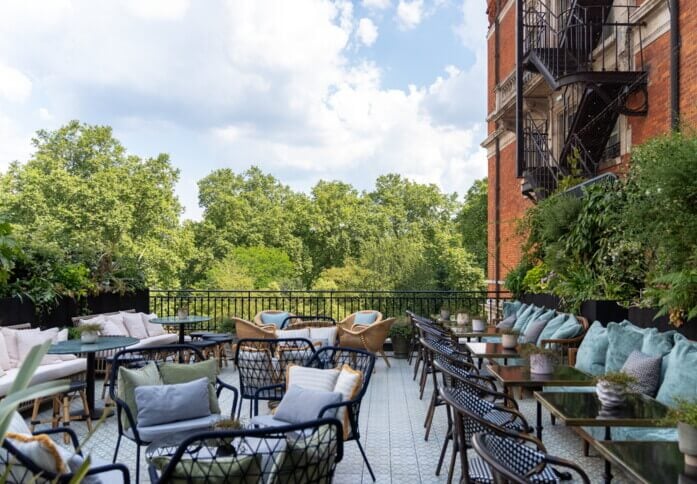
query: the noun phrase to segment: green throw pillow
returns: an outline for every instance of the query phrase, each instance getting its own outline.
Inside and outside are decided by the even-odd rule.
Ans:
[[[570,314],[566,320],[552,335],[551,339],[570,339],[580,335],[583,331],[583,327],[578,321],[575,316]]]
[[[603,327],[599,321],[595,321],[590,327],[585,336],[578,350],[575,367],[580,370],[593,375],[603,375],[605,372],[605,365],[608,346],[609,341],[607,328]]]
[[[667,358],[667,367],[665,376],[657,394],[656,399],[661,402],[668,405],[675,405],[676,399],[693,400],[697,399],[697,365],[697,343],[688,340],[682,335],[676,334],[674,337],[675,344]]]
[[[549,321],[541,333],[536,343],[536,344],[540,345],[541,341],[551,339],[552,335],[559,329],[566,320],[568,315],[564,313],[559,313]]]
[[[640,351],[642,347],[644,336],[647,331],[632,324],[628,321],[624,321],[620,323],[610,323],[607,325],[609,344],[606,359],[606,372],[615,372],[620,371],[626,360],[633,351]]]
[[[220,409],[215,389],[218,367],[217,360],[212,359],[191,364],[168,363],[160,366],[160,373],[164,384],[171,384],[186,383],[204,377],[209,379],[209,388],[210,408],[211,414],[220,414]]]
[[[130,369],[123,367],[119,367],[117,379],[117,396],[127,404],[132,414],[133,418],[137,421],[137,407],[135,397],[135,390],[138,386],[155,385],[161,385],[163,382],[155,362],[150,362],[143,367],[136,369]],[[124,412],[121,419],[123,427],[126,431],[130,427],[130,423]]]
[[[260,460],[264,458],[262,454],[254,455],[239,454],[238,456],[220,457],[214,459],[200,459],[194,460],[190,458],[184,457],[177,464],[168,482],[174,484],[183,484],[192,482],[223,483],[258,484],[263,480]],[[150,461],[160,471],[165,469],[170,462],[171,456],[157,456]]]

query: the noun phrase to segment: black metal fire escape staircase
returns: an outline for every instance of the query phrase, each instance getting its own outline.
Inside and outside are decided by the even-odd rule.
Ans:
[[[644,69],[640,25],[629,21],[631,7],[613,7],[613,0],[574,0],[566,11],[555,13],[545,5],[544,0],[527,0],[524,12],[524,53],[523,68],[540,74],[553,91],[562,91],[564,95],[564,142],[556,161],[548,145],[547,124],[534,119],[528,114],[524,121],[524,159],[520,172],[524,177],[523,194],[535,200],[540,200],[554,192],[560,178],[571,174],[588,178],[595,176],[607,144],[620,114],[631,115],[645,115],[647,111],[646,76]],[[633,28],[639,37],[638,51],[632,52],[627,40]],[[620,41],[627,42],[624,58],[620,54]],[[629,102],[636,103],[640,106],[630,107]]]

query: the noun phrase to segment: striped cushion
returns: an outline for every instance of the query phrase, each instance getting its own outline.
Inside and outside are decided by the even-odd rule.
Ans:
[[[306,367],[295,365],[291,365],[287,367],[286,387],[289,388],[293,385],[297,385],[309,389],[333,392],[341,370],[333,369],[329,369],[325,370]]]

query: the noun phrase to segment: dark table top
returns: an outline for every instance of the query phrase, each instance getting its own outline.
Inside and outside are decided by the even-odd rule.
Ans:
[[[677,442],[661,441],[596,441],[594,446],[602,456],[611,462],[611,464],[623,470],[633,482],[650,484],[657,483],[665,484],[682,483],[697,483],[697,475],[686,475],[683,455],[679,450]]]
[[[670,426],[660,422],[667,415],[668,407],[652,398],[642,394],[629,394],[625,405],[616,409],[608,410],[602,408],[595,392],[535,392],[535,398],[555,416],[570,426],[587,426],[610,427],[623,426],[646,427],[663,427]]]
[[[466,345],[470,350],[474,357],[487,358],[517,358],[519,355],[516,349],[505,349],[500,343],[472,342],[467,342]]]
[[[180,318],[176,316],[168,317],[162,317],[150,319],[149,322],[157,324],[170,325],[192,324],[210,321],[211,318],[208,316],[203,316],[191,315],[184,318]]]
[[[513,365],[509,366],[501,365],[488,365],[488,369],[492,375],[504,384],[509,385],[533,388],[544,386],[590,386],[594,384],[592,375],[587,374],[573,367],[565,365],[557,365],[552,374],[539,374],[531,373],[529,366]]]
[[[69,340],[56,343],[51,346],[48,351],[49,354],[67,354],[90,353],[131,346],[139,342],[136,338],[117,336],[109,336],[105,337],[99,337],[95,343],[85,343],[78,339]]]
[[[471,324],[461,326],[449,326],[448,329],[453,336],[461,338],[477,338],[487,336],[500,336],[496,327],[494,326],[489,326],[483,331],[473,331]]]

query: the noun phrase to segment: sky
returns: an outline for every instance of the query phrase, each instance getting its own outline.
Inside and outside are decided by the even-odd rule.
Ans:
[[[362,190],[371,190],[378,175],[395,172],[419,182],[436,183],[445,191],[463,194],[474,180],[486,176],[486,156],[479,144],[484,138],[486,109],[485,0],[3,0],[0,4],[0,172],[14,160],[25,161],[32,155],[31,138],[38,129],[55,129],[75,118],[89,124],[109,125],[129,152],[146,158],[164,152],[181,172],[177,190],[186,218],[200,219],[196,182],[215,169],[228,167],[240,173],[254,164],[296,190],[308,192],[318,180],[343,180]]]

